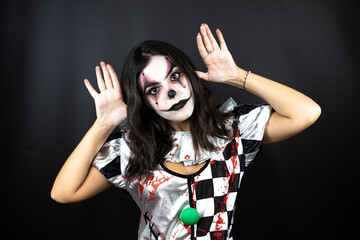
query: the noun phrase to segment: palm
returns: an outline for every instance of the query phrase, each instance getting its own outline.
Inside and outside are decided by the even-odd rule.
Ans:
[[[96,100],[95,98],[95,103],[97,118],[103,125],[111,126],[112,125],[119,125],[122,121],[122,119],[126,116],[127,112],[126,104],[122,101],[120,92],[116,89],[112,89],[110,90],[106,89],[99,94],[100,95]]]
[[[127,113],[127,106],[123,101],[119,81],[115,72],[113,68],[109,65],[106,66],[104,62],[101,62],[101,66],[102,68],[105,81],[104,80],[99,67],[97,65],[95,69],[96,71],[97,81],[100,92],[99,94],[91,85],[87,79],[85,80],[85,84],[89,92],[93,98],[95,102],[96,111],[97,117],[97,121],[105,126],[117,126],[126,119]]]
[[[235,78],[237,73],[237,67],[233,59],[231,54],[228,50],[225,42],[220,30],[217,30],[217,35],[221,46],[219,46],[207,25],[202,25],[200,29],[202,34],[198,34],[197,39],[197,43],[200,55],[202,58],[207,69],[207,73],[197,71],[199,77],[205,80],[216,82],[222,82],[231,79]]]

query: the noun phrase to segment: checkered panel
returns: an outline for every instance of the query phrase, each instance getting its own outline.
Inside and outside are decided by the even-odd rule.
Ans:
[[[195,191],[194,198],[196,202],[196,208],[199,212],[201,217],[199,221],[196,225],[196,239],[200,240],[203,239],[226,239],[228,231],[228,228],[231,224],[234,208],[235,210],[235,203],[241,175],[239,157],[235,156],[234,158],[224,161],[213,160],[205,170],[197,177],[195,177]]]
[[[227,233],[231,234],[231,229],[237,194],[246,165],[246,161],[253,153],[255,156],[259,148],[259,141],[242,141],[239,131],[235,128],[236,134],[234,139],[224,147],[223,156],[225,160],[219,159],[211,160],[208,168],[197,177],[195,177],[195,189],[194,199],[196,203],[196,207],[199,212],[201,217],[196,226],[196,230],[195,235],[197,239],[227,239]]]
[[[229,171],[225,162],[226,161],[214,161],[210,164],[212,165],[211,167],[212,177],[215,178],[220,178],[230,176]]]

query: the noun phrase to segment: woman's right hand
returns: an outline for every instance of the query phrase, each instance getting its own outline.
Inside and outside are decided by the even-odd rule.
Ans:
[[[101,74],[100,66],[96,66],[95,69],[97,80],[98,87],[100,91],[100,94],[93,88],[88,79],[84,80],[85,85],[93,98],[95,102],[97,121],[100,125],[108,127],[115,127],[121,124],[127,117],[127,105],[123,102],[123,98],[121,93],[120,84],[117,76],[113,68],[108,64],[106,65],[104,61],[100,62],[100,63],[103,74]]]

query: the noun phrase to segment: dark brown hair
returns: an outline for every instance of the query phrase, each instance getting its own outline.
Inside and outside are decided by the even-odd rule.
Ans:
[[[127,113],[129,128],[129,146],[132,154],[127,167],[125,177],[132,179],[140,176],[144,176],[148,177],[154,167],[162,162],[166,154],[170,151],[172,146],[171,137],[171,130],[166,120],[159,116],[150,106],[145,99],[144,93],[140,84],[139,77],[142,71],[148,64],[152,56],[161,55],[167,56],[188,78],[192,86],[195,105],[193,113],[190,119],[190,131],[193,141],[195,150],[203,149],[211,151],[216,149],[214,145],[209,141],[209,137],[229,138],[233,135],[227,131],[224,125],[224,121],[230,116],[230,113],[226,114],[220,112],[211,102],[211,93],[199,78],[195,72],[195,67],[187,56],[180,50],[174,46],[165,42],[154,40],[149,40],[141,43],[134,47],[130,52],[125,62],[122,73],[121,80],[121,84],[124,101],[127,105]]]

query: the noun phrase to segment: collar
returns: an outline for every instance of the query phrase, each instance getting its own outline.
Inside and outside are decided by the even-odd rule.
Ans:
[[[165,157],[165,161],[173,162],[176,163],[183,162],[185,167],[187,166],[199,164],[209,159],[211,159],[217,155],[223,152],[225,145],[230,141],[224,139],[209,137],[210,142],[217,147],[217,151],[209,151],[200,149],[199,152],[195,152],[193,145],[192,137],[190,132],[173,131],[171,136],[172,142],[172,148]],[[235,101],[231,97],[218,109],[223,112],[228,112],[233,110],[237,105]],[[232,129],[233,119],[232,118],[225,122],[225,125],[228,130]]]

